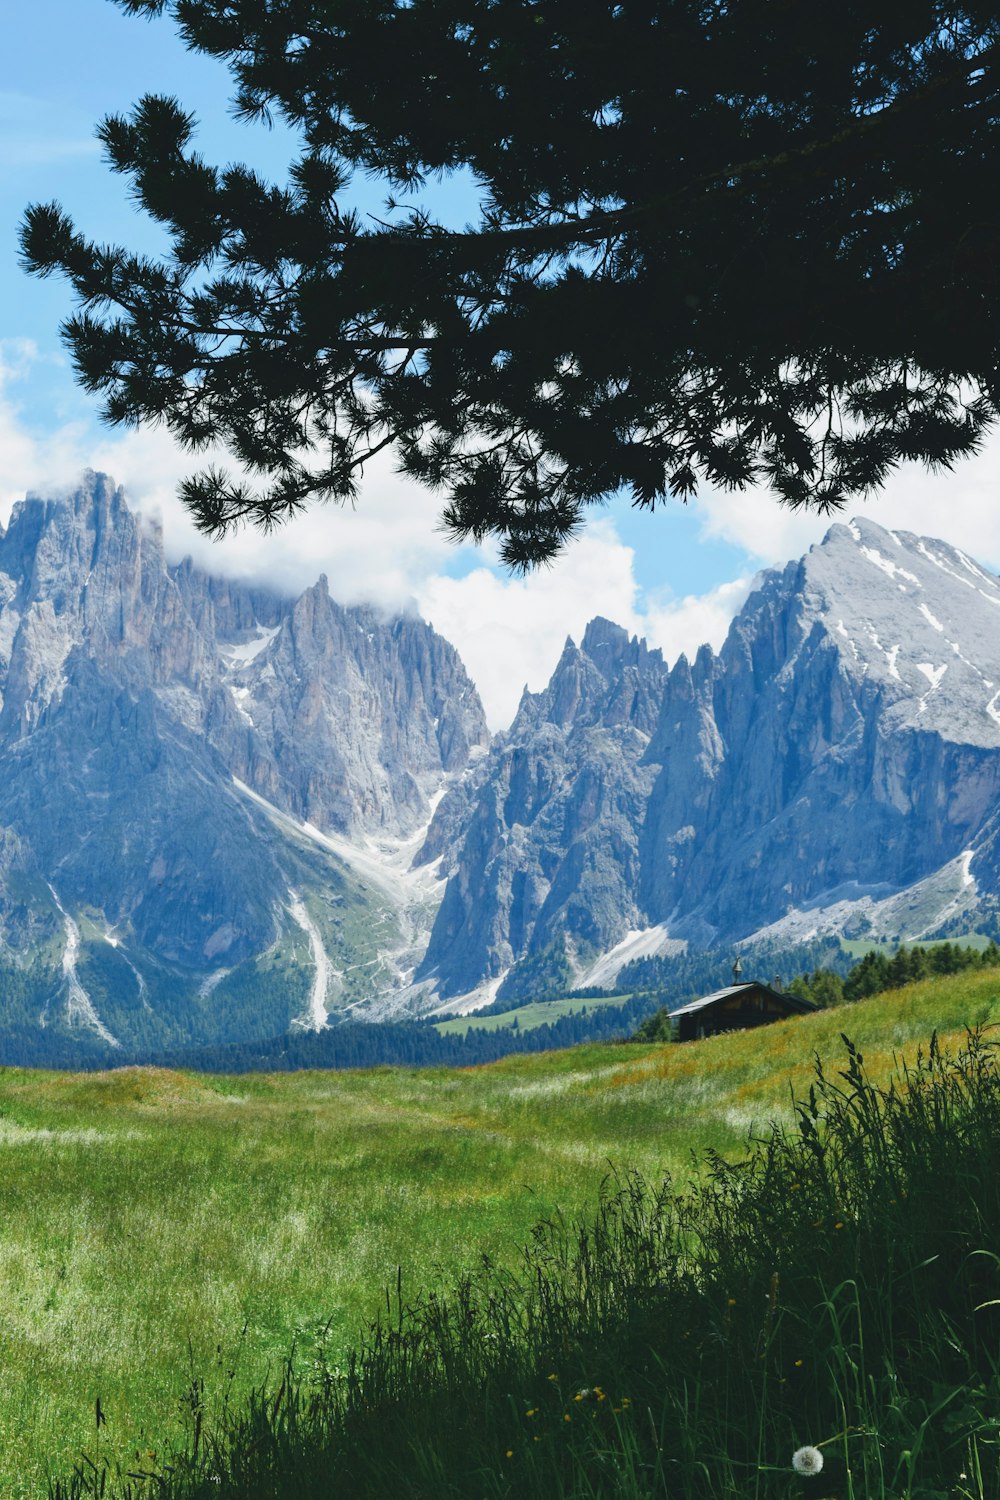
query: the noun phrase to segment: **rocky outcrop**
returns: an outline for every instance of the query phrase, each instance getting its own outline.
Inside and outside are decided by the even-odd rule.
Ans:
[[[836,901],[842,888],[898,891],[920,881],[979,842],[1000,790],[1000,584],[965,555],[938,542],[883,530],[867,521],[833,526],[824,542],[799,563],[766,575],[734,623],[718,658],[702,654],[679,704],[673,678],[652,752],[662,762],[643,831],[641,900],[650,922],[669,922],[679,935],[742,937],[798,908]],[[983,891],[996,889],[993,861],[972,862]]]
[[[638,920],[639,842],[645,807],[657,773],[645,759],[667,676],[661,655],[607,620],[595,619],[578,647],[568,641],[548,687],[540,694],[525,693],[511,729],[495,743],[486,762],[444,799],[429,832],[425,853],[441,854],[451,874],[419,977],[436,979],[439,994],[457,994],[504,974],[519,957],[557,943],[577,962],[614,944]],[[446,852],[458,829],[462,837]]]
[[[803,560],[763,574],[717,655],[706,647],[666,672],[659,658],[606,622],[594,621],[579,648],[568,645],[546,692],[526,697],[510,734],[496,744],[486,764],[438,812],[468,829],[453,864],[424,969],[446,996],[474,988],[557,943],[575,957],[610,947],[632,930],[653,926],[696,945],[740,939],[790,920],[798,937],[823,926],[823,911],[839,931],[853,909],[880,911],[895,935],[921,936],[952,919],[959,880],[965,918],[998,894],[995,818],[1000,777],[1000,583],[965,554],[940,542],[859,522],[836,526]]]
[[[284,963],[302,967],[321,928],[345,970],[366,967],[374,991],[387,979],[379,953],[391,951],[397,911],[363,876],[351,875],[350,850],[369,836],[406,840],[426,825],[440,793],[489,743],[481,703],[454,650],[417,617],[383,619],[368,609],[342,609],[330,599],[324,578],[296,600],[205,576],[189,564],[168,568],[159,531],[129,511],[122,492],[102,475],[90,475],[72,496],[21,501],[0,541],[0,957],[45,970],[58,989],[60,933],[72,922],[84,966],[91,938],[117,945],[134,976],[157,964],[192,992],[204,981],[281,948]],[[347,910],[369,903],[376,915],[348,920]]]

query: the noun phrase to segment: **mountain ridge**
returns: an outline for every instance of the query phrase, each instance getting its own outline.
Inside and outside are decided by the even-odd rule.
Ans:
[[[0,959],[39,976],[38,1023],[108,1040],[153,1035],[160,1044],[213,1040],[237,1022],[271,1034],[289,1024],[312,1025],[393,985],[423,945],[419,914],[435,896],[416,890],[414,911],[387,901],[351,866],[349,845],[370,839],[404,842],[419,836],[443,787],[488,740],[481,703],[454,650],[419,619],[380,620],[371,609],[345,609],[331,601],[324,581],[294,600],[205,576],[189,564],[167,567],[159,529],[132,514],[121,492],[105,477],[93,474],[63,499],[21,501],[0,541],[0,815]],[[343,842],[320,845],[308,833],[314,821]],[[312,987],[318,969],[326,974],[325,998]],[[288,821],[276,821],[266,808],[278,805]]]
[[[580,984],[610,973],[609,950],[665,951],[680,941],[702,946],[796,933],[808,935],[851,922],[906,936],[905,912],[920,907],[925,932],[982,908],[992,911],[997,892],[994,809],[1000,787],[1000,641],[996,627],[1000,582],[949,544],[855,520],[836,524],[805,557],[761,574],[717,654],[708,647],[645,680],[651,696],[643,724],[649,740],[631,764],[642,788],[638,805],[626,806],[618,844],[632,871],[626,896],[604,891],[599,952],[582,952],[571,901],[557,914],[550,888],[512,961],[528,962],[559,940]],[[557,862],[563,870],[581,850],[574,830],[557,850],[522,830],[541,826],[554,804],[494,795],[509,780],[507,740],[492,750],[468,824],[486,821],[492,841],[468,847],[451,874],[421,973],[446,994],[492,986],[511,966],[501,935],[515,927],[503,912],[482,907],[505,841],[517,843],[522,866]],[[532,761],[535,789],[552,781],[581,732],[581,714],[546,714],[544,708],[570,672],[580,702],[591,684],[589,736],[610,727],[597,685],[599,664],[581,647],[566,648],[545,696],[527,697],[528,714],[519,713],[521,758]],[[475,928],[454,918],[460,905],[476,910]],[[463,938],[468,945],[459,964],[447,950]]]
[[[477,1006],[545,982],[608,983],[628,958],[733,943],[803,941],[828,932],[920,937],[997,918],[1000,821],[1000,582],[958,548],[860,519],[836,524],[803,558],[761,573],[722,646],[666,662],[661,652],[599,614],[565,647],[546,687],[523,695],[510,729],[490,738],[476,690],[453,648],[420,618],[335,603],[323,577],[295,598],[166,561],[159,527],[134,513],[108,477],[91,474],[69,495],[20,501],[0,537],[0,971],[17,976],[1,1027],[69,1036],[85,1048],[169,1050],[320,1028],[341,1017],[391,1020]]]

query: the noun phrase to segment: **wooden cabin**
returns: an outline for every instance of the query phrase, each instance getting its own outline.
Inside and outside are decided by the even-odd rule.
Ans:
[[[689,1041],[730,1031],[749,1029],[783,1019],[791,1015],[811,1012],[819,1008],[810,1001],[780,991],[760,982],[752,981],[734,984],[688,1003],[671,1012],[671,1020],[678,1024],[678,1041]]]

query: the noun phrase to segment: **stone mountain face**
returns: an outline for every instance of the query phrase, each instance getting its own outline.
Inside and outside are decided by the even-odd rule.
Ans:
[[[525,693],[510,732],[498,738],[477,776],[454,788],[443,801],[428,835],[425,853],[437,857],[460,829],[465,833],[446,865],[452,871],[420,974],[438,976],[441,993],[457,993],[503,975],[517,958],[556,943],[582,960],[613,945],[628,926],[641,924],[639,836],[657,771],[646,755],[658,719],[667,675],[662,656],[605,619],[590,623],[579,648],[568,641],[548,687],[540,694]]]
[[[801,562],[766,576],[735,622],[718,658],[701,655],[684,687],[691,706],[682,712],[670,693],[652,753],[661,764],[643,834],[643,904],[652,921],[669,921],[695,932],[701,922],[720,936],[742,936],[803,906],[821,907],[839,900],[842,890],[897,892],[921,881],[980,842],[1000,789],[1000,584],[953,547],[861,522],[837,526]],[[974,858],[970,868],[982,891],[996,890],[995,866]],[[695,720],[702,752],[693,758],[677,754]]]
[[[350,867],[351,850],[379,838],[394,846],[419,836],[439,795],[489,742],[480,702],[454,650],[418,618],[384,622],[368,609],[342,609],[330,600],[324,579],[295,601],[165,564],[160,534],[131,513],[110,480],[92,474],[71,498],[19,503],[0,542],[0,963],[34,973],[47,998],[40,1019],[93,1034],[182,1040],[225,1035],[225,1008],[247,1010],[271,971],[291,973],[284,1013],[259,1020],[267,1036],[301,1015],[304,1025],[393,981],[393,959],[419,937],[401,920],[405,899]],[[172,1032],[154,1003],[156,987],[173,997]],[[117,1016],[113,1026],[93,996],[98,991]],[[174,1002],[183,991],[187,1011],[181,1024]]]
[[[747,938],[760,931],[800,937],[862,921],[893,935],[920,937],[992,903],[1000,884],[995,849],[1000,833],[1000,583],[964,554],[942,543],[859,521],[837,526],[801,561],[763,575],[717,655],[707,648],[667,672],[657,654],[597,621],[578,649],[569,645],[546,692],[526,699],[509,734],[495,745],[476,782],[455,788],[438,812],[453,819],[460,799],[467,834],[454,863],[423,968],[442,994],[458,994],[559,943],[586,980],[588,954],[611,948],[645,927],[698,944]]]
[[[165,563],[159,532],[134,516],[110,481],[92,474],[71,498],[22,502],[0,542],[0,1026],[7,1035],[56,1034],[96,1049],[266,1038],[293,1026],[322,1027],[328,1015],[413,1014],[475,991],[479,999],[554,971],[604,983],[624,957],[690,944],[864,930],[913,938],[972,925],[1000,901],[1000,583],[954,547],[860,522],[838,525],[802,560],[762,576],[720,649],[667,665],[658,653],[600,617],[564,652],[545,691],[525,694],[511,729],[490,743],[478,697],[454,650],[421,620],[336,605],[322,579],[296,600]]]

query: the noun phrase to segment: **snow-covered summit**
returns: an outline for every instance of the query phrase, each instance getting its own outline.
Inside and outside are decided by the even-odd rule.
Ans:
[[[858,518],[832,526],[821,544],[813,547],[801,563],[802,620],[806,634],[818,621],[830,635],[850,673],[876,682],[894,723],[936,732],[952,740],[984,746],[1000,745],[1000,581],[963,551],[938,540],[883,528],[868,520]]]

